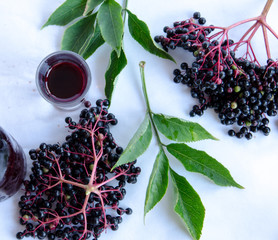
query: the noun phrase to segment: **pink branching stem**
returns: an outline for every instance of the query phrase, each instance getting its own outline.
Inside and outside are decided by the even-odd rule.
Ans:
[[[254,27],[250,35],[246,41],[245,42],[247,45],[247,49],[246,56],[248,55],[250,59],[257,63],[258,64],[260,63],[257,60],[253,49],[251,43],[252,38],[253,38],[260,26],[258,23],[259,22],[257,22]],[[249,52],[249,48],[251,50],[252,56]]]
[[[247,35],[256,27],[258,23],[257,22],[255,23],[249,28],[238,42],[240,43],[240,42],[244,40]]]
[[[92,130],[91,134],[92,144],[93,153],[94,163],[93,172],[92,170],[91,178],[89,184],[93,184],[92,183],[94,179],[97,165],[98,160],[97,157],[95,145],[94,141],[95,131],[95,127],[96,127],[99,120],[99,118],[98,118],[93,129]]]
[[[59,173],[59,174],[62,178],[62,173],[59,163],[59,159],[57,158],[55,158],[57,157],[52,154],[54,157],[54,159],[57,165]]]
[[[227,30],[225,31],[230,31],[232,29],[236,27],[244,24],[249,22],[256,21],[257,21],[261,18],[259,17],[253,17],[255,18],[251,18],[244,20],[240,21],[229,26],[223,29]]]
[[[83,189],[87,189],[87,186],[82,184],[81,184],[71,181],[64,179],[62,179],[61,182],[70,184],[78,187]]]
[[[87,223],[86,210],[86,206],[87,206],[90,194],[89,194],[87,195],[86,196],[86,197],[84,201],[83,208],[82,206],[81,212],[84,216],[84,221],[85,221],[83,234],[82,235],[80,238],[82,239],[85,234],[87,231]]]
[[[98,192],[97,195],[99,196],[101,203],[102,208],[104,209],[104,202],[100,192]],[[106,215],[105,211],[102,212],[104,216],[104,225],[105,227],[104,228],[108,227],[107,226],[107,222]]]
[[[278,39],[278,35],[268,24],[264,21],[263,27],[264,25],[274,36],[274,37]]]
[[[101,155],[97,156],[95,154],[94,152],[95,158],[94,164],[90,180],[89,185],[92,185],[93,182],[96,178],[96,173],[97,165]],[[103,143],[102,141],[100,142],[101,146],[101,152],[100,150],[101,154],[103,150]]]
[[[43,190],[33,197],[34,198],[29,199],[29,201],[33,201],[40,195],[44,192],[60,184],[60,182],[58,182],[55,184],[50,186],[46,189]]]
[[[223,28],[222,31],[217,32],[214,34],[208,37],[209,41],[210,40],[214,39],[220,35],[220,38],[223,34]],[[211,27],[215,29],[218,27]]]
[[[264,38],[265,46],[268,58],[271,58],[271,56],[269,44],[267,33],[266,27],[263,25],[262,24],[262,29]]]
[[[72,180],[78,183],[79,182],[83,182],[81,180],[77,179],[72,176],[69,176]]]
[[[255,53],[251,44],[249,44],[250,49],[252,53],[253,59],[254,57],[253,61],[257,63],[259,65],[260,65],[255,55]]]
[[[86,238],[90,232],[96,237],[106,229],[116,227],[113,223],[109,223],[107,216],[106,209],[120,210],[118,207],[118,201],[123,199],[122,184],[116,187],[108,186],[111,181],[121,181],[117,178],[123,175],[128,176],[138,175],[140,172],[134,172],[130,165],[128,169],[116,168],[114,171],[110,172],[115,153],[105,152],[110,146],[114,149],[116,145],[105,130],[108,125],[103,126],[103,123],[111,122],[117,120],[107,115],[108,114],[101,104],[100,114],[94,113],[94,119],[91,121],[86,118],[85,122],[77,123],[69,121],[68,126],[75,131],[77,135],[85,130],[90,134],[79,142],[66,142],[70,146],[66,149],[62,146],[61,153],[56,149],[52,149],[52,145],[48,145],[46,149],[41,147],[37,151],[39,157],[37,159],[42,173],[35,172],[38,164],[34,165],[34,179],[25,182],[25,197],[30,197],[24,203],[30,207],[35,204],[46,204],[47,208],[42,207],[39,209],[44,211],[38,214],[31,209],[27,208],[26,213],[22,218],[23,221],[33,221],[36,225],[35,229],[30,230],[26,229],[24,235],[28,233],[35,235],[37,230],[39,231],[43,229],[47,232],[56,230],[56,227],[60,224],[68,225],[71,229],[71,233],[75,232],[80,233],[79,240]],[[100,211],[99,220],[103,225],[98,225],[99,229],[98,234],[90,229],[93,225],[88,221],[88,214],[93,214],[93,211]],[[71,175],[70,169],[71,165],[76,166],[75,172]],[[32,188],[35,184],[35,196],[31,195],[33,190],[28,190]],[[109,199],[110,195],[117,198],[113,200]],[[75,192],[82,194],[83,200]],[[75,160],[75,155],[79,155],[79,158]],[[79,230],[80,225],[85,228]],[[75,188],[84,189],[80,191]],[[91,142],[87,139],[91,137]],[[30,188],[31,181],[33,185]],[[78,219],[82,216],[84,219]],[[50,166],[47,162],[51,162]],[[53,188],[53,196],[51,196],[52,192]],[[72,186],[77,187],[72,189]],[[74,145],[76,143],[81,145]],[[80,221],[76,223],[73,221]],[[103,169],[100,168],[104,165]],[[72,213],[69,209],[73,210]],[[57,209],[51,209],[56,207]]]
[[[64,150],[67,152],[79,155],[81,155],[81,156],[93,159],[94,158],[90,155],[85,153],[73,152],[68,150]],[[82,146],[87,149],[85,150],[87,150],[91,153],[89,149],[90,148],[88,148],[85,146]]]
[[[259,24],[257,22],[253,24],[245,33],[238,42],[234,48],[234,52],[235,51],[240,47],[240,45],[251,31]]]
[[[260,26],[262,27],[264,40],[265,42],[265,46],[268,58],[271,58],[270,48],[267,33],[267,28],[278,40],[278,36],[266,22],[266,17],[273,1],[274,0],[268,0],[260,16],[257,17],[249,20],[256,21],[254,25],[250,28],[247,31],[240,40],[235,48],[236,51],[238,47],[240,42],[244,40],[246,36],[250,33],[251,30],[254,30],[248,39],[248,42],[251,42],[250,41]],[[242,24],[246,23],[243,21],[241,21],[237,24]],[[233,25],[229,27],[233,29]],[[253,53],[254,57],[255,59],[255,55]]]
[[[125,172],[122,172],[114,176],[103,182],[94,186],[97,188],[98,188],[104,185],[117,178],[120,176],[125,174]]]
[[[278,36],[274,31],[266,22],[266,17],[269,10],[273,1],[274,0],[268,0],[262,13],[260,16],[240,21],[227,27],[222,29],[222,31],[218,32],[213,35],[209,37],[209,39],[213,39],[220,35],[228,37],[227,33],[232,29],[240,25],[250,22],[255,21],[255,22],[245,33],[237,43],[234,48],[234,52],[235,51],[240,47],[241,43],[246,42],[248,46],[251,50],[252,54],[254,58],[254,61],[258,63],[257,58],[256,60],[255,54],[251,45],[250,42],[253,37],[259,28],[261,26],[263,30],[263,33],[265,44],[268,59],[269,58],[271,58],[269,43],[267,33],[267,28],[278,40]],[[221,45],[224,40],[223,36],[220,41],[219,45]],[[244,41],[244,39],[249,35],[250,33],[250,35],[247,40],[248,41]],[[215,51],[215,48],[214,48],[206,55],[210,55],[211,51]],[[216,28],[221,29],[221,28],[217,27],[213,27]],[[249,55],[248,52],[247,50],[247,55]]]

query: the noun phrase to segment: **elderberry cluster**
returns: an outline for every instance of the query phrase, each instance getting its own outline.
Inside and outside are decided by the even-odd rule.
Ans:
[[[231,136],[235,136],[239,138],[246,137],[248,140],[252,138],[254,132],[260,131],[267,136],[270,132],[268,117],[277,115],[278,101],[277,87],[278,77],[278,62],[268,58],[266,66],[261,66],[255,61],[251,61],[242,57],[237,58],[233,47],[238,45],[232,39],[224,38],[220,41],[216,40],[217,34],[210,36],[210,33],[215,29],[213,25],[207,26],[202,25],[207,21],[201,17],[200,12],[196,12],[191,19],[174,23],[172,28],[168,27],[163,27],[167,37],[161,36],[156,36],[155,41],[161,44],[164,50],[180,48],[193,53],[195,60],[190,67],[186,62],[181,63],[180,68],[173,71],[175,83],[181,83],[186,85],[191,88],[191,97],[198,99],[199,104],[194,105],[190,112],[190,116],[202,116],[206,109],[211,108],[217,113],[221,123],[225,125],[238,125],[237,130],[231,129],[227,132]]]
[[[95,107],[86,108],[81,111],[79,122],[74,122],[70,116],[65,119],[70,132],[63,144],[51,144],[41,143],[38,149],[32,149],[28,152],[33,162],[32,171],[28,180],[24,180],[25,192],[18,203],[20,210],[20,223],[25,226],[25,230],[17,233],[15,238],[20,239],[31,236],[40,239],[62,239],[66,240],[97,239],[105,229],[117,230],[122,220],[122,214],[132,214],[132,209],[119,207],[119,202],[124,199],[126,192],[125,183],[136,183],[141,169],[135,166],[136,160],[112,169],[124,150],[117,145],[110,131],[110,125],[117,125],[117,120],[113,114],[108,112],[107,108],[109,104],[108,100],[97,100]]]
[[[194,53],[196,55],[199,47],[204,43],[204,47],[208,48],[209,44],[206,40],[206,36],[210,34],[214,30],[213,26],[205,27],[199,27],[206,23],[206,19],[202,17],[199,12],[193,13],[193,18],[183,21],[174,22],[173,27],[165,26],[163,30],[166,34],[166,38],[162,35],[158,36],[155,36],[154,40],[158,43],[160,43],[165,51],[168,51],[169,48],[173,50],[177,48],[175,47],[180,47],[184,49]]]

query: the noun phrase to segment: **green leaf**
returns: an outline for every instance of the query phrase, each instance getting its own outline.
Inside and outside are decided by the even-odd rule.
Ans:
[[[122,49],[119,58],[115,50],[114,49],[111,53],[109,66],[105,74],[106,85],[105,86],[105,92],[106,98],[110,100],[111,103],[112,96],[116,83],[117,77],[127,64],[127,60],[125,54],[123,50]]]
[[[49,25],[56,25],[63,26],[69,23],[76,18],[82,16],[83,13],[86,5],[87,0],[67,0],[54,11],[42,28],[43,28]]]
[[[171,61],[175,62],[175,60],[167,53],[155,45],[150,34],[150,32],[146,23],[139,19],[138,19],[136,15],[132,13],[128,10],[126,10],[128,13],[128,25],[131,36],[146,50],[151,53],[162,58],[171,60]]]
[[[113,0],[106,0],[100,7],[98,11],[97,18],[100,28],[103,39],[112,47],[113,51],[114,49],[117,53],[119,57],[121,53],[122,42],[123,32],[124,31],[123,26],[123,20],[121,14],[122,8],[118,3]]]
[[[66,29],[63,36],[61,49],[64,50],[69,50],[78,53],[82,50],[88,41],[91,39],[94,32],[94,25],[96,17],[96,13],[87,17],[82,18],[78,21],[73,24]]]
[[[159,131],[169,139],[172,140],[179,142],[189,142],[202,140],[207,139],[219,140],[213,136],[197,123],[192,122],[181,119],[174,117],[168,116],[161,114],[154,114],[153,117],[155,124]]]
[[[146,193],[145,203],[144,210],[144,216],[162,199],[166,192],[168,185],[168,180],[169,162],[167,157],[164,152],[162,148],[161,148],[156,158],[155,162],[153,166],[152,172],[150,176],[148,185]]]
[[[167,145],[167,150],[176,158],[182,163],[186,170],[193,172],[197,172],[202,174],[206,176],[212,180],[216,184],[222,186],[233,186],[239,188],[243,188],[242,186],[235,182],[230,173],[223,165],[203,151],[201,151],[191,148],[185,144],[180,143],[178,144],[171,144]]]
[[[93,34],[91,37],[83,47],[80,51],[79,54],[84,58],[86,59],[90,57],[100,46],[104,44],[105,41],[103,39],[101,34],[100,29],[97,23],[96,24],[95,29]]]
[[[151,141],[152,137],[152,131],[151,124],[149,119],[148,114],[146,114],[144,119],[140,126],[128,144],[126,148],[115,165],[113,166],[112,170],[116,167],[126,163],[132,162],[145,152],[149,145]]]
[[[180,216],[192,237],[196,240],[200,239],[201,234],[205,215],[205,209],[203,205],[199,196],[185,178],[179,175],[174,171],[170,168],[170,172],[173,183],[174,189],[174,193],[176,200],[174,209],[176,213]]]
[[[97,6],[101,4],[104,0],[87,0],[86,6],[83,14],[85,16],[91,13]]]

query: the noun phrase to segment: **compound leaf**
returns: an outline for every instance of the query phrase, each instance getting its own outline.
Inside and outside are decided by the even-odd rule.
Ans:
[[[113,166],[112,170],[116,167],[126,163],[132,162],[145,152],[149,145],[151,141],[152,137],[152,132],[151,123],[149,119],[148,114],[146,114],[144,119],[143,121],[132,138],[128,144],[126,148],[115,165]]]
[[[43,26],[42,28],[43,28],[49,25],[56,25],[63,26],[69,23],[76,18],[80,17],[83,13],[86,5],[87,0],[66,0],[63,4],[58,7],[51,15],[47,21]]]
[[[201,234],[205,215],[205,209],[198,194],[187,181],[185,178],[179,175],[173,170],[170,167],[170,173],[174,188],[174,195],[176,199],[174,210],[181,218],[192,237],[196,240],[200,239]]]
[[[104,44],[105,41],[104,40],[102,37],[98,23],[96,23],[96,24],[93,35],[92,34],[91,38],[87,41],[86,46],[85,46],[80,50],[79,54],[84,58],[86,59],[90,57],[100,46]]]
[[[121,14],[122,8],[118,3],[113,0],[106,0],[100,7],[98,11],[97,18],[98,22],[101,32],[103,39],[112,47],[113,51],[114,49],[117,53],[119,57],[121,53],[122,42],[123,32],[124,31],[123,26],[123,20]]]
[[[105,74],[106,85],[105,86],[105,92],[106,96],[110,101],[111,103],[112,96],[116,83],[117,77],[127,64],[127,60],[125,54],[123,50],[122,49],[119,58],[115,50],[114,49],[111,53],[109,66]]]
[[[197,172],[202,174],[206,176],[212,180],[216,184],[222,186],[233,186],[239,188],[243,188],[242,186],[235,182],[230,173],[224,166],[205,152],[194,149],[182,143],[175,143],[167,145],[167,149],[169,153],[170,153],[177,159],[182,163],[186,170],[193,172]]]
[[[150,176],[148,185],[146,193],[145,203],[144,210],[144,216],[162,199],[166,192],[168,185],[168,180],[169,162],[167,157],[164,152],[162,147],[157,155],[157,156],[153,166],[152,172]]]
[[[175,60],[167,53],[161,49],[156,46],[153,41],[148,27],[146,23],[139,19],[138,19],[136,15],[132,13],[128,10],[126,10],[128,13],[128,23],[129,31],[131,35],[144,49],[153,54],[162,58],[171,60],[171,61],[175,62]]]
[[[66,29],[63,36],[61,49],[64,50],[69,50],[78,53],[85,47],[87,42],[92,38],[94,31],[94,25],[96,17],[96,13],[92,15],[87,16],[89,17],[84,17],[70,26]]]
[[[159,131],[169,139],[172,140],[179,142],[190,142],[208,139],[217,140],[217,139],[208,132],[200,125],[197,123],[186,121],[182,119],[161,114],[154,114],[153,117],[155,123]]]
[[[97,6],[101,4],[104,0],[87,0],[87,1],[83,15],[85,16],[91,13]]]

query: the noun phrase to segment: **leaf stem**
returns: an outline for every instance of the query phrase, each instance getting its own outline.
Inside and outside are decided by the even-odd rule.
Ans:
[[[145,78],[144,68],[146,63],[143,61],[142,60],[139,64],[141,77],[143,92],[145,101],[147,106],[147,110],[149,114],[152,112],[150,107],[147,91],[146,87]]]
[[[128,4],[128,0],[124,0],[123,3],[122,7],[123,11],[122,9],[122,15],[123,23],[125,26],[126,16],[126,11]]]
[[[162,143],[157,129],[152,116],[152,111],[150,107],[149,100],[147,92],[146,84],[145,79],[145,75],[144,71],[145,63],[146,62],[142,61],[139,64],[141,77],[143,93],[147,108],[147,112],[153,128],[155,133],[156,138],[161,149],[163,148],[161,147],[166,145]]]

